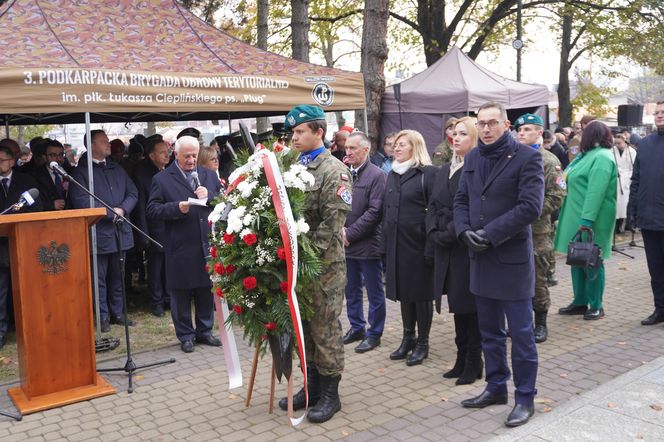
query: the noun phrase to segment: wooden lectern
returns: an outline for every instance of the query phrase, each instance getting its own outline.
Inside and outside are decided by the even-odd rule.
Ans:
[[[9,236],[9,246],[16,325],[20,380],[20,386],[7,390],[21,414],[27,414],[115,393],[115,389],[96,372],[95,344],[93,322],[88,227],[106,215],[106,208],[42,212],[0,216],[0,236]]]

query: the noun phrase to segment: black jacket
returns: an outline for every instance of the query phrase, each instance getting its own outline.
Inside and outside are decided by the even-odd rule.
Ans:
[[[380,226],[383,213],[383,202],[386,178],[386,174],[378,167],[367,161],[359,170],[353,181],[352,202],[352,209],[347,216],[345,224],[347,241],[351,244],[346,248],[346,258],[363,259],[380,259],[380,241],[381,235]]]
[[[383,206],[383,221],[382,225],[383,239],[382,246],[386,259],[386,295],[388,299],[406,302],[433,301],[433,274],[432,270],[433,248],[427,243],[426,232],[426,217],[428,205],[433,193],[433,185],[437,168],[433,166],[423,166],[410,169],[401,176],[392,171],[388,175]]]
[[[427,233],[428,241],[433,244],[434,252],[434,296],[437,312],[441,311],[441,298],[443,294],[447,295],[449,311],[455,314],[468,314],[476,312],[475,298],[470,291],[469,285],[470,281],[468,248],[458,240],[454,225],[453,212],[454,197],[457,190],[462,170],[458,170],[450,179],[449,175],[450,162],[442,165],[437,174],[434,186],[434,191],[427,215]]]
[[[37,187],[40,193],[40,198],[43,205],[43,210],[47,211],[51,211],[55,210],[54,203],[55,199],[64,199],[65,203],[65,209],[71,208],[67,195],[68,191],[64,189],[69,185],[64,180],[62,180],[64,184],[60,195],[59,195],[53,180],[51,177],[47,163],[37,168],[34,173],[34,177],[37,183]]]
[[[664,231],[664,192],[662,192],[662,171],[664,171],[664,134],[654,133],[640,141],[631,179],[630,194],[627,213],[629,217],[636,216],[638,227],[645,230]]]
[[[13,170],[6,198],[0,188],[0,211],[3,211],[12,205],[18,202],[22,193],[32,188],[37,188],[37,183],[31,175],[26,174]],[[0,237],[0,267],[9,267],[8,237]],[[37,198],[34,204],[30,206],[24,206],[20,211],[14,213],[21,213],[41,211],[42,207],[41,198]]]

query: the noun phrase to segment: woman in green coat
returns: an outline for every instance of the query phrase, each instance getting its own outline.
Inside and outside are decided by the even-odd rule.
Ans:
[[[592,231],[594,241],[600,248],[601,258],[606,259],[610,258],[615,221],[617,198],[617,167],[611,150],[613,143],[610,129],[601,122],[594,121],[584,128],[581,139],[580,153],[566,169],[564,178],[568,189],[560,213],[555,242],[555,250],[567,253],[568,244],[579,231],[586,232]],[[579,267],[571,267],[574,298],[571,304],[559,310],[560,315],[583,315],[586,320],[598,319],[604,315],[602,304],[605,281],[605,271],[602,260],[597,269],[586,269]]]

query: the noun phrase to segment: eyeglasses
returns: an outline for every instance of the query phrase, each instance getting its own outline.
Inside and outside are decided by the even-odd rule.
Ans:
[[[479,121],[475,124],[478,129],[481,129],[487,126],[491,129],[495,128],[505,120],[490,120],[488,121]]]
[[[64,158],[64,153],[50,153],[46,155],[51,158]]]

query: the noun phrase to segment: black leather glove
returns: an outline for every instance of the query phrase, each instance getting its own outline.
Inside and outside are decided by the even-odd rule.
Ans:
[[[470,230],[466,230],[461,234],[461,238],[464,243],[469,249],[475,253],[481,253],[486,251],[491,246],[489,241],[484,230],[480,230],[476,232]]]

